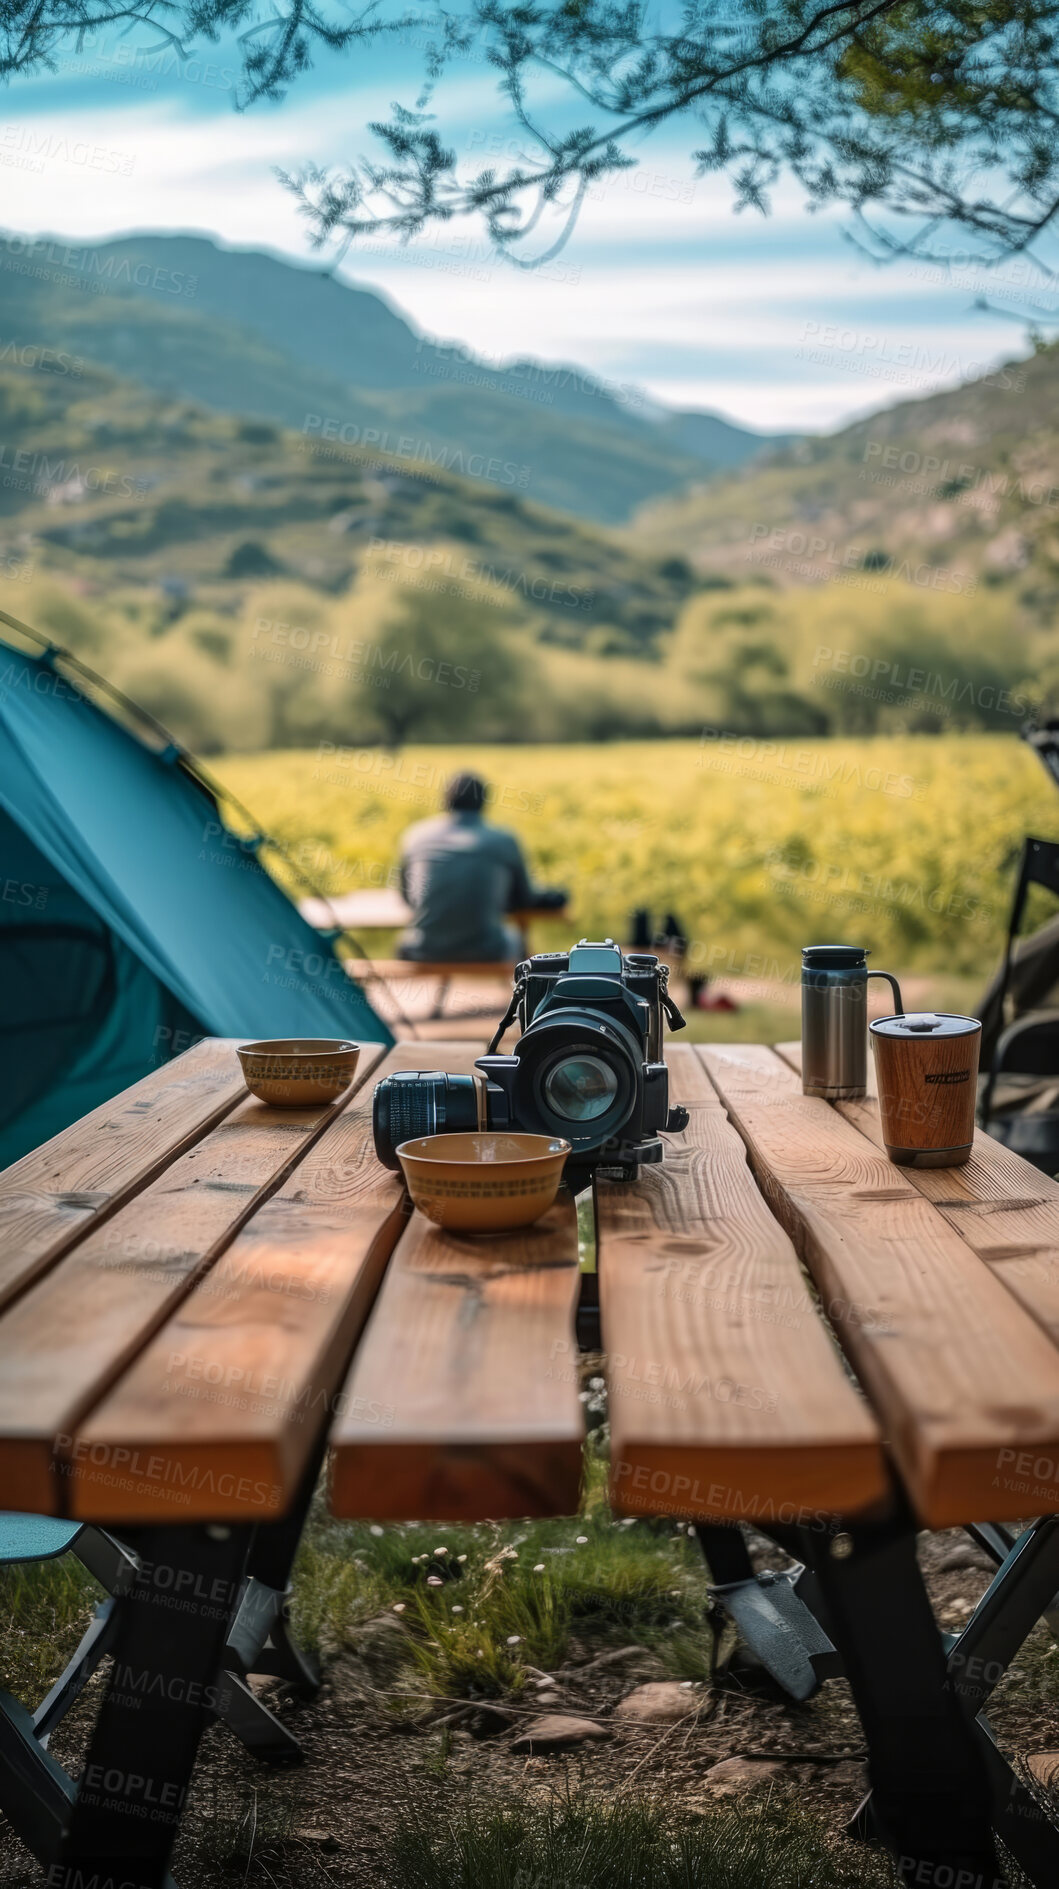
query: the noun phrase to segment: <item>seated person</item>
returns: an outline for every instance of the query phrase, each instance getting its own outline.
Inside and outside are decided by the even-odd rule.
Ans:
[[[403,836],[400,871],[401,890],[415,917],[397,946],[400,958],[431,962],[512,961],[524,956],[524,941],[518,929],[505,921],[507,913],[532,909],[553,909],[565,902],[565,894],[532,886],[516,835],[487,823],[482,816],[489,789],[478,776],[468,773],[456,775],[445,790],[446,813],[415,824]]]

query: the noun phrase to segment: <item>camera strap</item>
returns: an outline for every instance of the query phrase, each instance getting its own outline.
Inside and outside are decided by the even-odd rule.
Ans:
[[[660,1001],[671,1030],[675,1031],[686,1027],[686,1020],[667,991],[663,989],[660,993]]]
[[[526,979],[521,979],[515,985],[509,1006],[488,1046],[486,1054],[490,1055],[495,1053],[507,1029],[515,1018],[521,999],[526,987]]]

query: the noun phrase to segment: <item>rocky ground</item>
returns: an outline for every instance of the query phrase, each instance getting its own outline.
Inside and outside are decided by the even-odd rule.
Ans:
[[[529,1669],[521,1696],[482,1703],[426,1697],[406,1660],[409,1627],[389,1610],[365,1622],[326,1661],[322,1691],[313,1702],[299,1701],[270,1681],[262,1692],[304,1745],[307,1763],[284,1773],[256,1766],[227,1731],[216,1726],[208,1732],[173,1870],[180,1883],[198,1889],[234,1884],[291,1889],[381,1889],[393,1881],[390,1845],[397,1829],[411,1818],[449,1817],[462,1803],[535,1798],[580,1789],[612,1801],[623,1792],[643,1792],[700,1812],[767,1794],[818,1814],[831,1852],[862,1857],[864,1882],[887,1880],[879,1860],[841,1834],[866,1788],[861,1729],[845,1681],[829,1681],[806,1705],[793,1705],[729,1652],[727,1635],[709,1680],[678,1678],[658,1653],[638,1643],[605,1645],[575,1638],[554,1673]],[[1039,1625],[993,1700],[992,1718],[1003,1748],[1031,1759],[1039,1779],[1049,1777],[1059,1751],[1059,1649]],[[958,1631],[989,1581],[990,1563],[965,1534],[951,1531],[921,1536],[920,1557],[940,1625]],[[103,1682],[99,1676],[53,1741],[57,1757],[76,1768]],[[45,1879],[10,1836],[0,1836],[0,1889],[33,1889]],[[760,1567],[783,1561],[771,1544],[754,1537],[752,1550]]]

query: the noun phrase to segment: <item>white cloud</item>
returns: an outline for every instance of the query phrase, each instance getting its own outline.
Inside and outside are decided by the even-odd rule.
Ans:
[[[641,171],[603,185],[585,206],[575,237],[558,258],[537,273],[518,270],[496,258],[477,224],[445,225],[406,249],[386,238],[352,250],[342,273],[385,293],[424,330],[465,342],[491,357],[532,354],[641,384],[658,398],[683,405],[713,407],[761,428],[824,427],[1019,351],[1020,331],[1010,322],[974,314],[969,290],[907,266],[877,271],[841,243],[835,216],[808,216],[794,186],[779,192],[771,220],[733,216],[724,184],[691,178],[686,153],[657,146],[640,152]],[[303,260],[314,254],[295,204],[275,179],[274,167],[296,170],[308,157],[337,160],[369,141],[357,130],[386,105],[378,86],[309,97],[236,115],[225,93],[182,84],[151,101],[115,85],[97,86],[93,106],[42,109],[20,121],[0,121],[0,160],[18,186],[17,229],[83,239],[152,228],[209,232],[238,245],[267,247]],[[490,81],[475,77],[450,88],[449,104],[466,125],[472,151],[489,161],[492,132],[475,133]],[[68,156],[72,144],[122,153],[120,171]],[[896,378],[876,368],[903,352],[912,365]],[[820,340],[828,323],[855,339]]]

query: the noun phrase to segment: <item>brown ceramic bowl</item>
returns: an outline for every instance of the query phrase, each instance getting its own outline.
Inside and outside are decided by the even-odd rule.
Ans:
[[[436,1134],[403,1142],[396,1150],[412,1202],[427,1218],[447,1230],[464,1233],[498,1233],[529,1225],[547,1211],[555,1201],[570,1145],[566,1140],[545,1135],[503,1131]]]
[[[359,1060],[360,1045],[342,1039],[272,1039],[241,1045],[237,1051],[247,1088],[258,1098],[269,1105],[286,1108],[307,1108],[332,1102],[351,1085]]]

